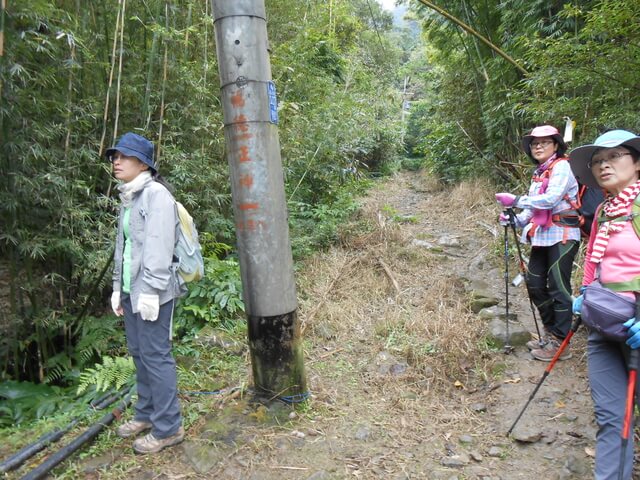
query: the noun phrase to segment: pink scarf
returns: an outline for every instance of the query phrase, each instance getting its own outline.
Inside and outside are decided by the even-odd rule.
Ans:
[[[552,209],[547,210],[535,209],[534,208],[533,213],[532,221],[535,225],[544,227],[546,228],[552,225]],[[551,157],[537,168],[534,173],[534,177],[537,177],[543,174],[557,158],[557,154],[554,153]],[[550,175],[544,177],[538,190],[537,194],[541,195],[545,193],[549,183]]]
[[[607,199],[603,205],[604,214],[609,218],[616,218],[627,214],[631,205],[640,192],[640,179],[634,184],[627,187],[617,195],[611,198]],[[605,221],[599,227],[592,251],[590,261],[597,264],[601,262],[607,248],[609,240],[611,234],[619,232],[624,228],[624,222],[620,221],[619,222]]]

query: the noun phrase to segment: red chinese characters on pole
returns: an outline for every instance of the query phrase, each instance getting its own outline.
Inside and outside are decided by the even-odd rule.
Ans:
[[[253,183],[253,176],[250,174],[241,174],[240,176],[239,183],[242,187],[250,189],[252,187]]]
[[[235,156],[239,164],[242,165],[242,171],[238,176],[238,190],[241,200],[238,206],[242,214],[236,224],[236,228],[238,232],[255,232],[265,227],[265,222],[254,217],[260,214],[260,204],[252,198],[254,182],[253,161],[250,148],[248,142],[253,136],[250,132],[250,125],[246,116],[239,111],[233,118],[233,127],[232,135],[237,147],[235,152]],[[242,89],[238,89],[231,97],[231,104],[234,109],[241,110],[245,104]]]
[[[253,135],[249,133],[249,127],[246,116],[242,114],[240,114],[233,118],[234,140],[239,141],[252,139]]]
[[[238,89],[231,97],[231,103],[234,108],[239,108],[244,107],[245,103],[244,98],[242,94],[242,90]]]
[[[238,150],[239,154],[238,159],[240,163],[246,163],[251,161],[251,159],[249,155],[249,147],[244,145],[238,148]]]
[[[249,218],[241,222],[238,222],[236,225],[238,232],[255,232],[259,229],[264,229],[266,225],[265,221],[260,220],[256,220],[251,218]]]

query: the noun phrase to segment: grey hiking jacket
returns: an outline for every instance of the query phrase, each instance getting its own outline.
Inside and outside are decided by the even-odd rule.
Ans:
[[[162,184],[152,180],[134,197],[129,218],[129,234],[131,238],[131,288],[130,293],[133,312],[138,313],[138,300],[140,293],[157,294],[161,305],[184,294],[186,287],[177,272],[178,263],[174,261],[173,254],[179,231],[179,221],[175,201],[170,192]],[[113,284],[113,291],[121,291],[124,242],[123,226],[124,206],[120,207],[114,257]]]

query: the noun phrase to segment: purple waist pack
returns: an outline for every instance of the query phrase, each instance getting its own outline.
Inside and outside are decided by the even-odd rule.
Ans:
[[[587,327],[598,332],[609,339],[619,341],[625,341],[627,334],[627,328],[623,326],[626,321],[635,316],[636,303],[628,297],[619,294],[601,285],[600,281],[596,280],[586,287],[581,313],[582,320]]]

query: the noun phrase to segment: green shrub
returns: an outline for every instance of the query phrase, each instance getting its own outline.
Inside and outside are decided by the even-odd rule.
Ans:
[[[367,182],[360,180],[354,180],[353,186],[344,188],[336,193],[336,199],[330,204],[321,204],[313,206],[303,202],[289,202],[291,238],[293,254],[296,259],[310,255],[312,252],[326,248],[335,242],[338,237],[338,227],[358,208],[354,198],[358,189],[363,188]]]
[[[179,334],[183,334],[187,331],[196,331],[207,325],[219,326],[234,321],[239,313],[244,311],[244,304],[242,298],[242,288],[238,260],[232,257],[221,259],[214,255],[204,256],[205,270],[205,275],[203,279],[191,285],[188,294],[179,302],[176,313],[176,327]]]
[[[0,384],[0,427],[6,427],[27,422],[33,419],[38,419],[65,411],[69,405],[68,393],[63,388],[28,382],[6,381]]]

